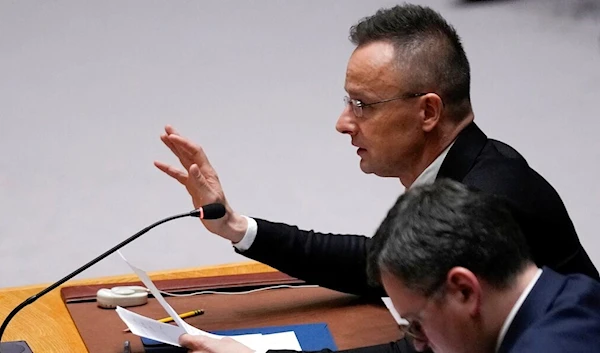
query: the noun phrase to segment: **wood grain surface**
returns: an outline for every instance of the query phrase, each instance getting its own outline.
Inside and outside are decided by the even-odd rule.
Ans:
[[[54,353],[75,352],[88,352],[61,298],[60,287],[20,311],[12,320],[3,336],[2,341],[26,340],[34,352]],[[153,280],[178,279],[252,273],[270,272],[275,270],[267,266],[256,262],[246,262],[242,263],[215,266],[156,272],[148,273]],[[0,321],[4,320],[10,311],[26,299],[44,289],[48,284],[35,285],[0,289]],[[69,281],[63,286],[78,285],[110,284],[135,281],[139,279],[133,274]]]

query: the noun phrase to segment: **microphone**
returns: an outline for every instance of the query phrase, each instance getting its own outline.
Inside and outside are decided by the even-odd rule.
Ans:
[[[203,219],[217,219],[222,217],[227,213],[224,205],[217,203],[213,203],[201,207],[192,211],[168,217],[148,226],[132,236],[97,257],[51,285],[34,295],[24,301],[11,311],[0,327],[0,353],[33,353],[25,341],[1,342],[2,336],[11,319],[22,309],[62,284],[95,264],[147,232],[153,228],[159,225],[175,219],[186,217],[197,217]]]
[[[199,208],[190,212],[190,216],[197,217],[204,219],[217,219],[222,217],[227,213],[223,204],[217,203],[212,203],[214,204],[209,204]]]

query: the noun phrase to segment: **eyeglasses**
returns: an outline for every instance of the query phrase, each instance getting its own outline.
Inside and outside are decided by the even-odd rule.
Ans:
[[[421,341],[425,341],[427,338],[423,330],[420,322],[416,320],[415,321],[411,321],[408,325],[400,325],[400,329],[404,335],[404,336],[408,336],[416,340]]]
[[[427,341],[427,336],[423,330],[421,322],[418,319],[416,320],[409,321],[408,325],[400,325],[400,329],[405,336],[409,336],[415,340],[422,341]],[[440,286],[432,290],[428,296],[426,301],[418,312],[417,317],[420,317],[422,312],[427,308],[432,301],[441,299],[445,292],[444,287]]]
[[[363,117],[363,108],[378,104],[384,103],[397,100],[404,99],[409,99],[419,97],[424,95],[428,93],[417,93],[413,94],[406,94],[396,97],[389,99],[384,100],[370,103],[364,103],[360,100],[351,98],[347,96],[343,98],[345,105],[351,104],[354,115],[359,118]]]

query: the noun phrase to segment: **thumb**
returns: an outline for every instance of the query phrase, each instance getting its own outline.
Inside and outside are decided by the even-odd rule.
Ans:
[[[192,178],[194,185],[200,187],[205,187],[207,182],[205,176],[201,173],[200,169],[197,164],[192,164],[189,169],[189,174]]]
[[[205,348],[206,341],[205,343],[204,339],[205,337],[198,335],[182,334],[179,338],[179,344],[186,348],[196,350]]]
[[[208,191],[209,191],[206,179],[196,164],[192,164],[189,168],[189,172],[188,181],[186,185],[188,191],[192,197],[193,203],[196,208],[203,206]]]

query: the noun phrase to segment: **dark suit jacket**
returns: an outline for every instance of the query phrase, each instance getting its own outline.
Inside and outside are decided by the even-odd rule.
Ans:
[[[578,274],[566,276],[560,274],[544,266],[542,274],[536,283],[513,319],[500,346],[498,353],[530,353],[534,352],[553,353],[575,352],[579,353],[600,352],[600,283],[586,276]],[[363,353],[401,352],[411,349],[404,340],[397,344],[390,344],[349,350],[344,352]],[[291,351],[268,351],[282,353]]]
[[[514,318],[501,344],[498,353],[520,353],[541,352],[545,353],[572,352],[600,352],[600,284],[586,276],[578,275],[563,276],[545,267],[542,274]]]
[[[574,227],[561,199],[553,187],[527,164],[526,160],[515,150],[502,142],[489,139],[474,123],[470,123],[459,135],[447,155],[436,178],[450,178],[477,189],[507,198],[510,202],[526,237],[537,266],[547,266],[561,273],[583,273],[595,279],[600,279],[598,272],[581,245]],[[366,271],[367,254],[370,238],[358,235],[334,235],[301,230],[294,226],[257,219],[258,233],[253,245],[241,254],[267,264],[283,272],[311,283],[343,292],[364,295],[385,296],[383,289],[369,286]],[[389,352],[406,352],[406,341],[400,341],[400,346],[392,344]]]

